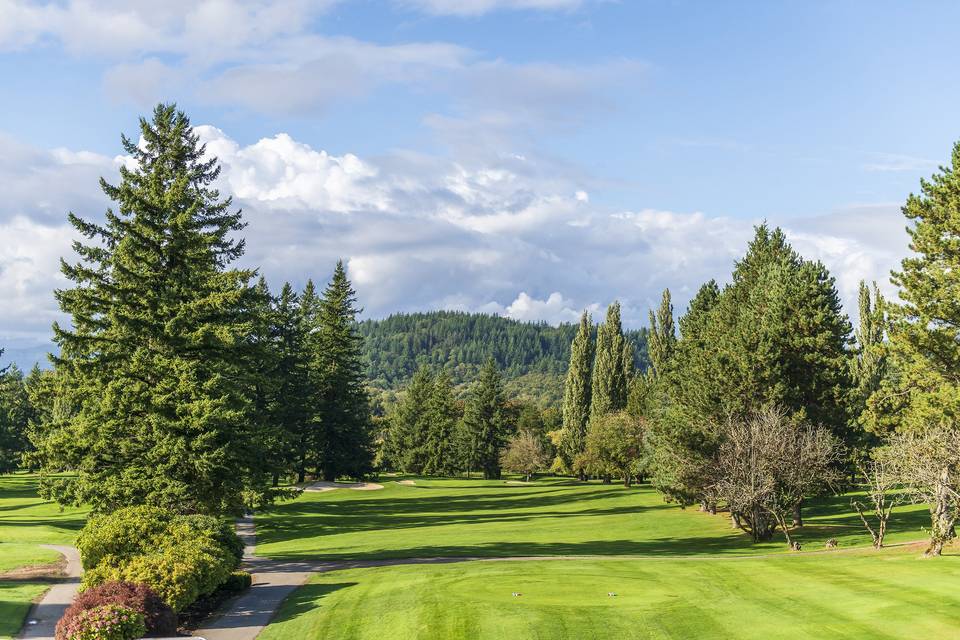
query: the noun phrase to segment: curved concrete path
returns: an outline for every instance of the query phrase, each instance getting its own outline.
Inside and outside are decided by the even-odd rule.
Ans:
[[[83,570],[79,553],[76,548],[69,546],[44,544],[40,547],[54,550],[65,556],[67,563],[64,571],[66,578],[52,586],[44,595],[40,601],[32,606],[26,618],[19,638],[33,640],[53,640],[57,623],[75,596],[78,591]]]

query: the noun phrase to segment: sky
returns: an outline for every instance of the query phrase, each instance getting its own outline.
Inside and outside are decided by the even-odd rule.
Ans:
[[[327,280],[337,259],[344,259],[367,319],[404,311],[458,309],[552,323],[575,320],[585,308],[599,318],[610,301],[621,300],[626,325],[642,327],[664,288],[670,288],[679,314],[703,281],[725,281],[758,222],[780,225],[802,256],[824,261],[851,313],[859,280],[876,280],[890,295],[889,274],[907,253],[906,223],[899,208],[921,180],[947,161],[960,132],[955,46],[960,4],[954,2],[816,1],[751,2],[606,0],[190,0],[39,0],[0,0],[0,341],[6,360],[29,366],[50,348],[50,324],[60,317],[52,291],[65,286],[58,260],[73,260],[68,210],[97,221],[109,204],[99,189],[99,176],[113,181],[123,161],[120,133],[137,137],[138,118],[159,102],[176,101],[223,166],[220,188],[232,196],[248,222],[245,266],[257,266],[273,287]]]

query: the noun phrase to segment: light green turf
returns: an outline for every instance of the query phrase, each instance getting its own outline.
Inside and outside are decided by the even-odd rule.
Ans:
[[[57,552],[40,548],[38,544],[72,544],[85,519],[85,511],[78,509],[60,509],[55,503],[42,500],[36,493],[37,478],[33,474],[0,475],[0,573],[21,567],[54,563],[62,557]],[[50,585],[0,579],[0,638],[8,638],[17,633],[32,601],[39,597]]]
[[[38,544],[71,544],[85,521],[85,510],[68,508],[62,510],[54,503],[40,499],[36,492],[37,478],[33,474],[0,475],[0,572],[24,566],[54,562],[61,557],[56,552],[39,548]]]
[[[417,486],[402,486],[391,480],[384,480],[385,489],[377,491],[336,490],[305,495],[257,516],[258,554],[274,558],[382,558],[447,556],[586,555],[720,555],[787,552],[781,534],[772,542],[753,545],[745,535],[731,528],[728,519],[665,503],[660,495],[648,487],[632,488],[547,478],[526,486],[487,481],[416,479]],[[837,537],[842,547],[869,545],[869,538],[849,504],[849,496],[822,500],[805,508],[805,527],[795,535],[808,549],[820,549],[828,538]],[[896,510],[889,537],[890,542],[921,539],[928,516],[924,507],[912,506]]]
[[[323,638],[327,640],[371,640],[548,639],[552,640],[661,639],[865,639],[960,638],[960,556],[920,561],[916,553],[889,549],[882,552],[860,551],[757,558],[503,561],[470,561],[438,565],[413,565],[339,571],[319,575],[287,600],[277,618],[257,640],[288,640],[296,638]]]

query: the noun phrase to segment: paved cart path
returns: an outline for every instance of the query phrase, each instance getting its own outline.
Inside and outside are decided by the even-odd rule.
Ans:
[[[53,640],[56,624],[72,601],[78,590],[83,570],[79,553],[75,547],[62,545],[44,545],[40,547],[55,550],[66,557],[66,565],[64,572],[66,577],[52,586],[44,595],[40,601],[32,606],[28,614],[19,638],[33,640]]]

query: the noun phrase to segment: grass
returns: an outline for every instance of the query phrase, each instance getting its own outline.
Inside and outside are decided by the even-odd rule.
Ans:
[[[710,639],[833,638],[839,639],[960,638],[960,556],[921,561],[916,551],[844,552],[756,558],[514,561],[474,562],[345,570],[318,575],[285,602],[277,618],[258,639],[321,638],[328,640],[433,639],[639,639],[686,638]]]
[[[307,494],[258,516],[258,554],[276,559],[323,558],[378,559],[382,558],[549,555],[724,555],[787,552],[781,535],[769,543],[753,544],[744,534],[731,528],[728,519],[665,503],[660,495],[648,487],[632,488],[547,478],[526,486],[487,481],[416,479],[416,486],[403,486],[387,480],[382,491],[340,490]],[[805,526],[795,535],[808,549],[820,549],[828,538],[837,538],[842,547],[869,545],[870,540],[845,496],[823,499],[805,508]],[[925,508],[911,505],[895,512],[888,540],[894,542],[924,538],[922,527],[929,522]]]
[[[0,573],[24,567],[55,563],[62,557],[57,552],[40,548],[39,544],[72,544],[85,519],[85,509],[62,509],[54,503],[42,500],[37,494],[37,476],[28,474],[0,475]],[[31,602],[40,596],[50,585],[45,584],[0,578],[0,638],[7,638],[18,632]]]

